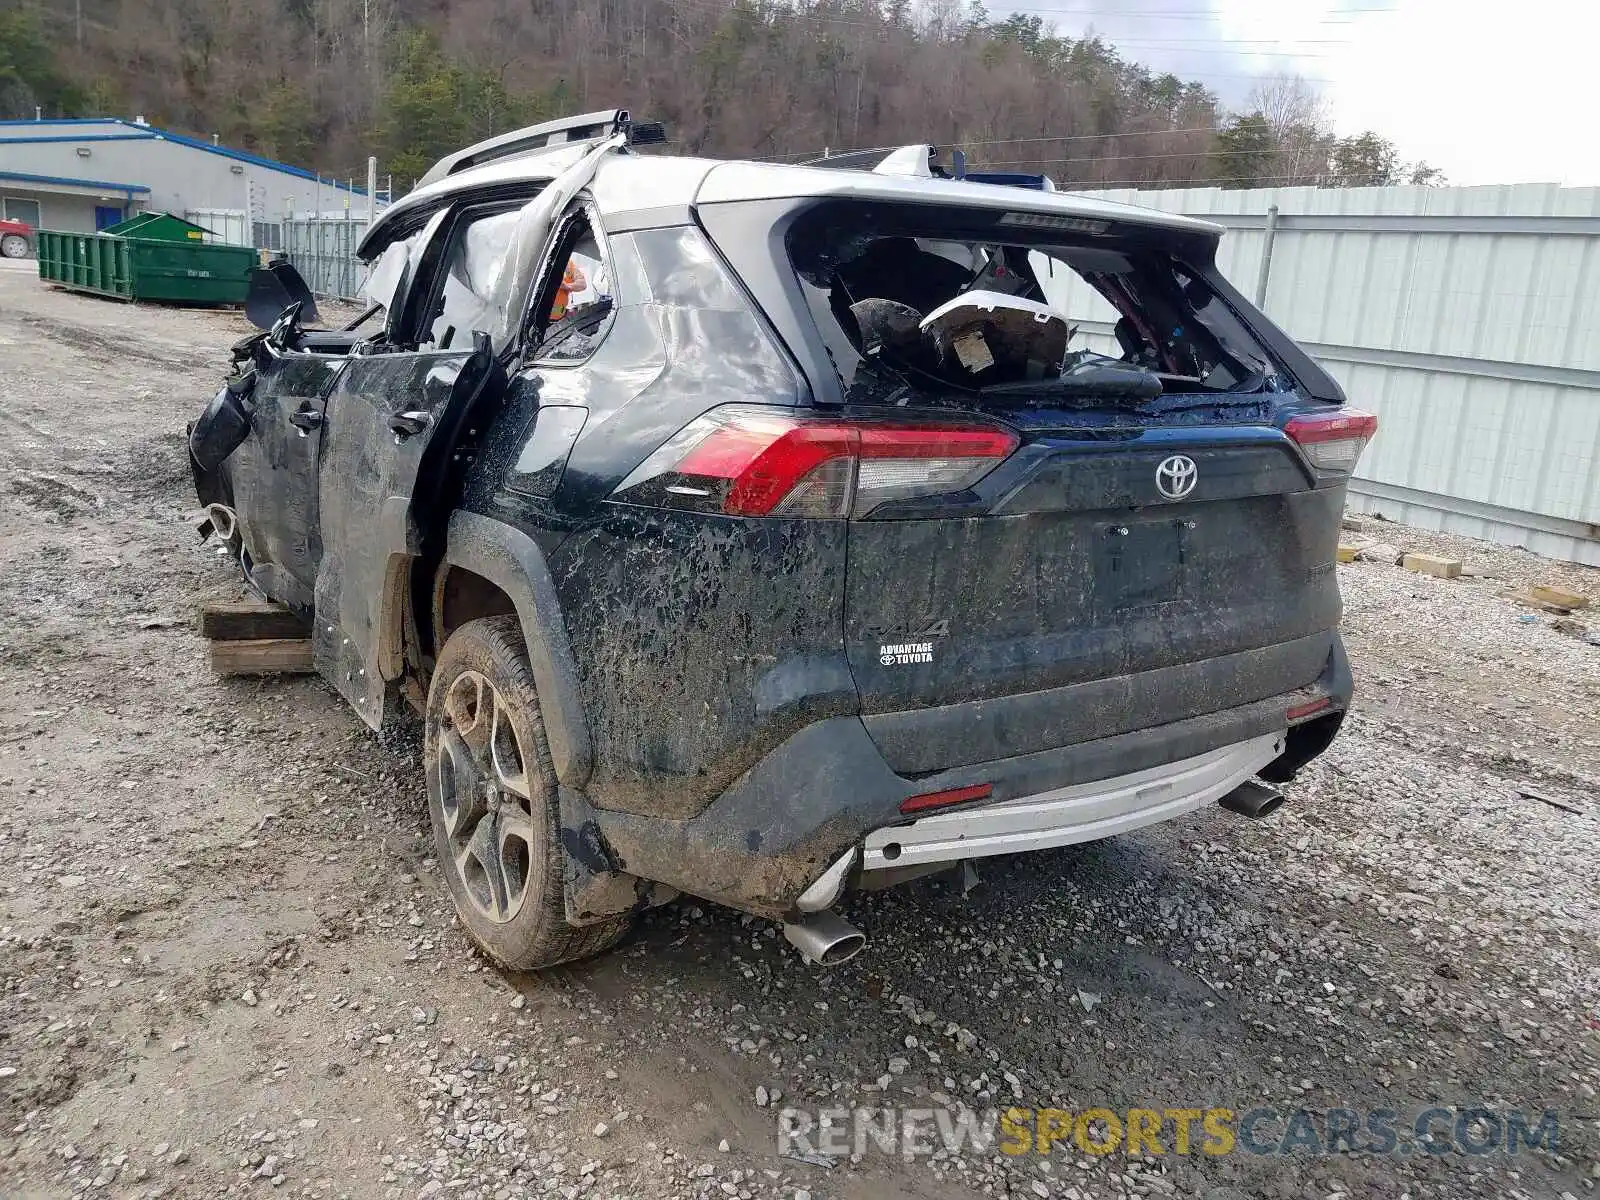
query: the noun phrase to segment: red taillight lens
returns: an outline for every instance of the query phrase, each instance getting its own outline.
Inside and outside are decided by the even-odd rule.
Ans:
[[[696,420],[647,459],[617,489],[617,497],[635,502],[713,511],[740,516],[858,517],[889,501],[959,491],[973,484],[1015,449],[1019,441],[1014,433],[994,426],[852,422],[794,416],[777,410],[731,407],[715,410]]]
[[[899,809],[902,814],[909,814],[988,798],[992,793],[992,784],[979,784],[932,793],[920,794],[908,798],[900,804]]]
[[[1378,422],[1376,415],[1364,411],[1340,408],[1327,413],[1303,414],[1293,417],[1285,426],[1285,433],[1298,444],[1318,471],[1347,474],[1352,471],[1366,445],[1377,432]]]

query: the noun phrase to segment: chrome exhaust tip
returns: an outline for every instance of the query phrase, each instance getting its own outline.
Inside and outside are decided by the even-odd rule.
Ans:
[[[1221,807],[1254,819],[1264,818],[1280,807],[1285,798],[1280,789],[1251,778],[1221,798],[1218,802]]]
[[[213,503],[206,506],[205,511],[216,536],[223,542],[231,540],[237,528],[238,521],[236,512],[229,506],[219,503]]]
[[[783,926],[784,935],[808,963],[823,966],[834,966],[849,960],[865,947],[866,939],[864,934],[834,913],[825,911],[810,915],[797,922],[785,922]]]

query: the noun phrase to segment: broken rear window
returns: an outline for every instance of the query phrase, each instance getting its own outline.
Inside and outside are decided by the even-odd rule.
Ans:
[[[862,365],[886,366],[900,382],[929,393],[945,390],[1000,396],[1139,400],[1165,393],[1253,392],[1273,387],[1271,359],[1200,272],[1175,255],[1173,240],[1158,232],[1046,214],[839,201],[820,205],[797,221],[788,235],[789,256],[848,395],[875,387],[885,374]]]

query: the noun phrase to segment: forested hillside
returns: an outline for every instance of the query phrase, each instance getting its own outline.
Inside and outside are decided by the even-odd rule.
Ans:
[[[618,105],[666,122],[676,150],[693,153],[799,159],[837,149],[926,141],[965,146],[974,165],[1047,172],[1066,184],[1392,183],[1413,173],[1378,134],[1335,140],[1314,94],[1294,81],[1265,81],[1242,112],[1228,112],[1200,82],[1149,71],[1100,39],[1060,38],[1036,16],[992,17],[976,4],[903,0],[0,0],[0,117],[142,114],[155,123],[342,176],[361,176],[370,153],[401,190],[442,153],[481,137],[549,116]]]

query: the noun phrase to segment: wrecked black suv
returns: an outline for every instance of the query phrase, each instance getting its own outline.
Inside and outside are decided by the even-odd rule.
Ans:
[[[523,130],[452,155],[375,222],[362,246],[370,308],[346,330],[307,329],[292,270],[266,332],[239,344],[236,372],[190,432],[198,494],[255,588],[312,621],[316,666],[374,729],[406,698],[425,713],[427,792],[438,857],[466,930],[498,962],[530,969],[595,953],[617,941],[634,913],[686,892],[781,922],[808,959],[837,962],[863,940],[830,910],[846,888],[881,886],[970,859],[1103,838],[1217,802],[1258,815],[1279,800],[1272,788],[1329,745],[1351,697],[1333,562],[1347,480],[1376,422],[1217,273],[1214,225],[1032,187],[942,177],[928,146],[838,165],[784,166],[639,154],[660,132],[612,111]]]

